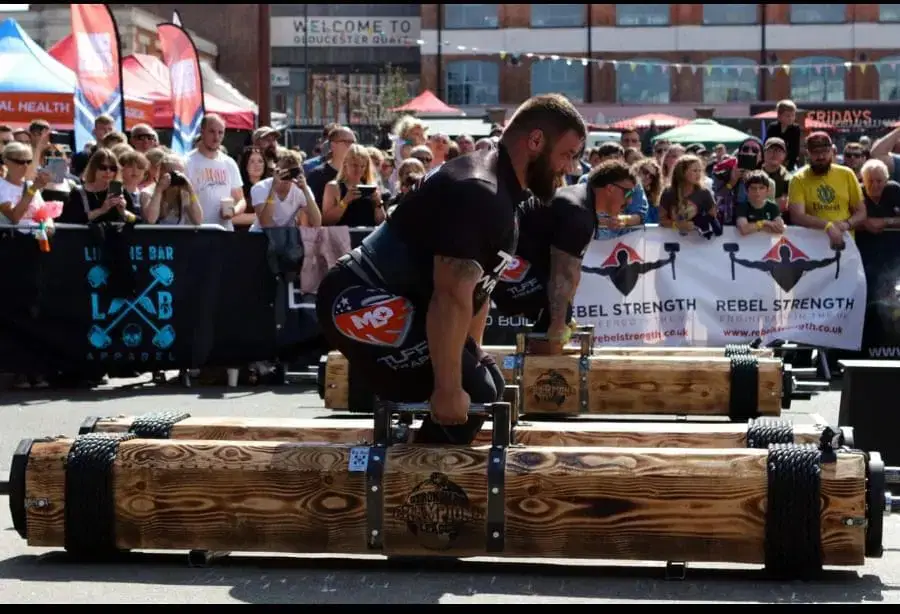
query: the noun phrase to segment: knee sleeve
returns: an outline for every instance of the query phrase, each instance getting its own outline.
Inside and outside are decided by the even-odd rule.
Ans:
[[[500,368],[497,364],[493,356],[489,355],[485,355],[480,362],[493,382],[497,394],[494,401],[500,401],[502,399],[506,384],[503,374]]]

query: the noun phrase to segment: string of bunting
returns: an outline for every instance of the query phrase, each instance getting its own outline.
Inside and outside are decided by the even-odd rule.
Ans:
[[[792,72],[804,72],[813,71],[817,76],[828,70],[835,77],[839,71],[857,68],[863,75],[869,67],[875,67],[879,72],[887,68],[895,72],[900,62],[900,56],[887,60],[867,61],[846,61],[830,63],[757,64],[747,58],[747,63],[733,64],[716,64],[714,60],[703,64],[632,60],[614,60],[554,54],[548,54],[529,52],[512,52],[459,45],[454,46],[448,41],[443,41],[442,46],[452,46],[458,51],[473,55],[497,55],[501,60],[515,64],[520,62],[523,57],[540,61],[562,62],[570,66],[579,63],[583,66],[595,65],[601,68],[608,64],[616,71],[626,69],[636,72],[639,68],[651,74],[655,69],[665,73],[672,69],[677,73],[688,70],[695,74],[702,70],[709,76],[715,71],[734,73],[741,77],[746,71],[758,75],[761,69],[773,76],[778,69],[788,75]],[[421,48],[427,42],[421,39],[416,41]]]

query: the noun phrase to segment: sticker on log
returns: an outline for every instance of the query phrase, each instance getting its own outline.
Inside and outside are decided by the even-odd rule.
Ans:
[[[78,438],[23,441],[12,464],[10,507],[16,528],[32,547],[61,548],[80,543],[86,549],[204,550],[250,552],[575,558],[763,564],[787,575],[804,575],[824,565],[855,566],[865,563],[867,528],[867,460],[863,452],[840,450],[827,456],[813,446],[775,445],[768,449],[727,450],[606,448],[394,446],[381,448],[272,442],[231,442],[180,440],[121,440],[111,448],[92,433]]]

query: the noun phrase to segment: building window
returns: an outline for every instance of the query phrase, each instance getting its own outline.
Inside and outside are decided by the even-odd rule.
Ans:
[[[703,4],[703,23],[706,25],[732,25],[755,24],[758,22],[758,4]]]
[[[755,62],[747,58],[729,57],[711,59],[703,64],[703,103],[753,102],[758,99],[758,73],[754,70]]]
[[[843,102],[845,98],[845,81],[846,69],[841,58],[824,56],[809,56],[796,59],[790,64],[791,94],[791,99],[797,102]]]
[[[499,24],[498,16],[499,10],[499,4],[444,4],[444,19],[443,28],[448,29],[478,29],[497,28]]]
[[[646,103],[665,104],[670,102],[670,70],[662,70],[668,63],[660,59],[648,58],[643,58],[632,61],[627,60],[618,62],[616,73],[617,99],[618,103]]]
[[[531,4],[531,26],[536,28],[543,27],[554,27],[558,28],[567,27],[581,27],[586,25],[586,16],[585,12],[588,5],[582,4]]]
[[[549,93],[561,93],[574,102],[583,102],[585,91],[585,67],[579,62],[570,62],[559,60],[546,60],[542,61],[534,61],[531,66],[531,96]]]
[[[883,58],[878,62],[877,67],[879,75],[879,101],[896,101],[900,100],[900,56],[892,56]]]
[[[665,26],[670,24],[670,4],[616,4],[616,22],[618,26]]]
[[[884,22],[900,22],[900,5],[896,4],[879,4],[879,21]]]
[[[473,60],[449,61],[446,67],[445,81],[446,85],[445,100],[449,105],[476,105],[497,104],[499,100],[499,69],[497,64],[493,62]]]
[[[838,24],[846,22],[846,4],[790,4],[790,20],[792,24]]]

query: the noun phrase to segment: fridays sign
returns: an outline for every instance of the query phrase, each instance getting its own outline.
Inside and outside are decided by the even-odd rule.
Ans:
[[[583,261],[581,282],[575,298],[574,315],[579,324],[594,324],[597,343],[614,346],[639,345],[675,345],[720,346],[732,343],[746,343],[761,337],[765,343],[780,339],[817,346],[855,350],[860,348],[866,305],[866,281],[859,252],[852,238],[845,236],[846,247],[840,251],[833,250],[823,232],[790,226],[784,235],[756,234],[742,238],[734,227],[725,228],[722,236],[709,241],[697,235],[683,236],[672,230],[651,226],[614,239],[593,241]]]

